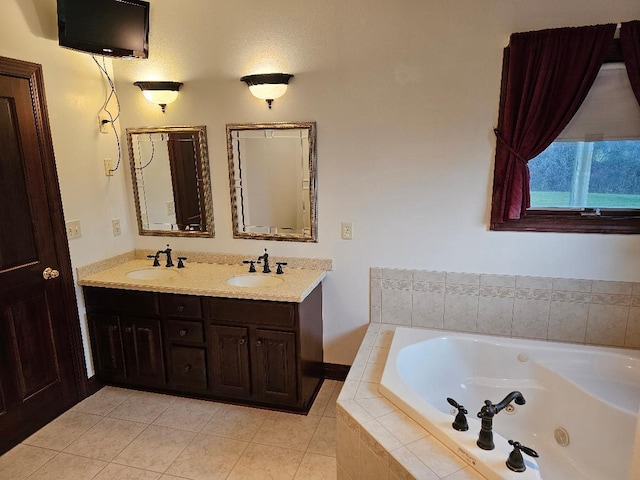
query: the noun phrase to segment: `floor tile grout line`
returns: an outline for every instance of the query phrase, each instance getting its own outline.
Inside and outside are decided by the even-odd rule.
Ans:
[[[175,462],[195,439],[198,437],[198,433],[195,433],[193,437],[191,439],[175,457],[172,461],[165,469],[162,473],[161,471],[161,476],[168,473],[166,473],[171,467]],[[167,428],[169,427],[164,427]],[[195,432],[190,432],[193,433]]]
[[[252,442],[246,442],[246,444],[242,451],[236,460],[233,465],[229,470],[229,472],[225,475],[225,479],[229,478],[229,477],[245,453],[247,449],[248,449]]]
[[[49,463],[61,453],[62,452],[58,451],[52,450],[56,452],[56,454],[54,455],[49,459],[42,465],[37,469],[26,477],[25,480],[27,480],[30,478],[31,478],[46,465]]]

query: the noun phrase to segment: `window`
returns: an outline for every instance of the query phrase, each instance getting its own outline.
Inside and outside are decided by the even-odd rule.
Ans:
[[[532,157],[522,156],[500,136],[500,126],[495,133],[508,150],[529,168],[522,177],[523,206],[530,195],[530,206],[519,216],[507,210],[502,221],[495,221],[496,217],[498,183],[501,179],[497,150],[491,230],[604,233],[640,233],[640,107],[624,63],[619,39],[608,41],[607,54],[584,101],[568,123],[542,152]],[[504,121],[505,98],[509,72],[509,46],[505,53],[500,114],[500,124]],[[509,186],[505,190],[509,195],[513,187]]]
[[[547,149],[529,162],[531,209],[559,208],[564,209],[587,209],[587,213],[600,214],[608,209],[640,209],[640,104],[636,102],[623,62],[604,64],[582,105],[565,129]]]

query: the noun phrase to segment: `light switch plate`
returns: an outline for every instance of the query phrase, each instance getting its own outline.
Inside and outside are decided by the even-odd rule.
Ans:
[[[80,221],[78,220],[71,220],[73,221],[66,222],[66,227],[67,235],[68,239],[73,239],[81,237],[81,230]]]

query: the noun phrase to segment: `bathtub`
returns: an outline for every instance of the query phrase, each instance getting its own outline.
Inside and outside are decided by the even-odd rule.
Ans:
[[[603,480],[627,480],[629,476],[640,397],[640,352],[627,350],[485,336],[397,327],[381,379],[380,392],[488,479]],[[509,393],[518,390],[524,395],[527,404],[521,406],[513,404],[514,412],[501,411],[493,420],[495,449],[487,452],[476,446],[480,424],[477,415],[486,398],[497,404]],[[524,456],[527,468],[525,472],[515,473],[506,468],[505,462],[511,450],[509,438],[538,451],[539,459]],[[468,409],[469,431],[461,432],[452,429],[455,412],[446,400],[450,396]]]

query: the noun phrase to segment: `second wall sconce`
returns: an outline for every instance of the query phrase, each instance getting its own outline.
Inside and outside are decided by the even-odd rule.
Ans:
[[[273,100],[282,96],[285,94],[289,80],[295,76],[291,74],[279,73],[272,73],[270,74],[258,74],[243,76],[240,80],[246,83],[249,87],[250,92],[257,98],[265,100],[268,104],[270,110],[271,109]]]
[[[165,113],[166,105],[175,101],[178,95],[178,92],[183,84],[179,82],[159,81],[143,81],[139,82],[135,82],[134,85],[139,87],[142,91],[146,99],[161,106],[162,112]]]

